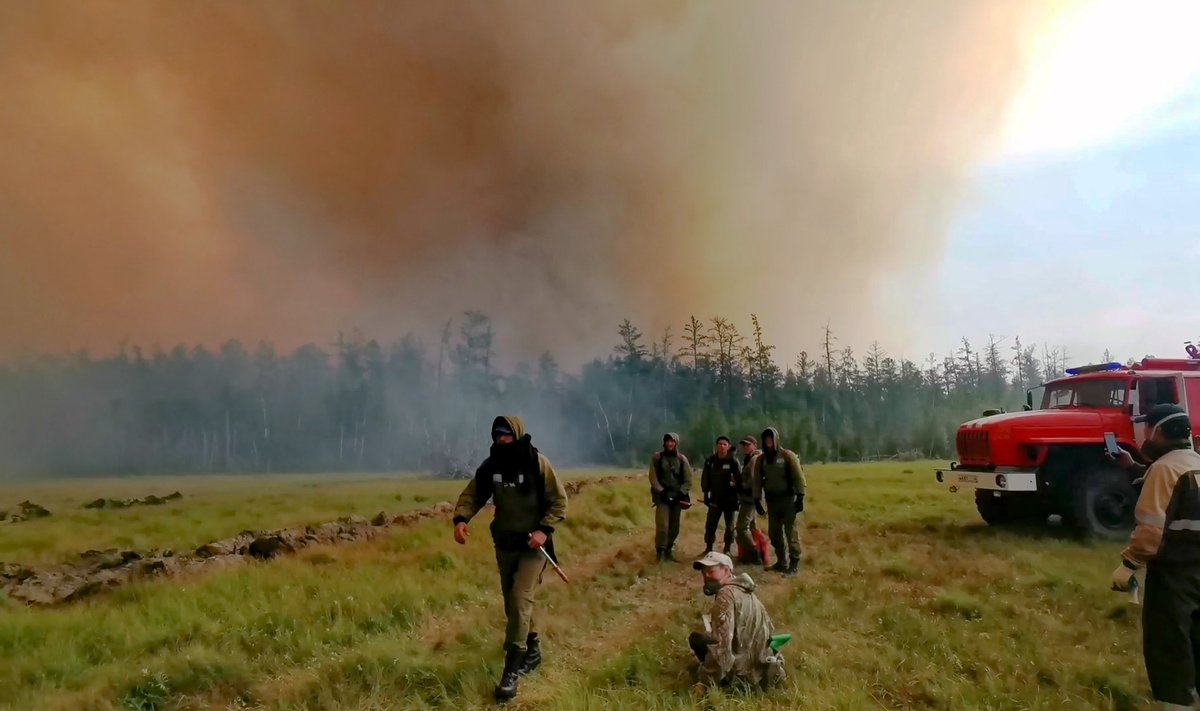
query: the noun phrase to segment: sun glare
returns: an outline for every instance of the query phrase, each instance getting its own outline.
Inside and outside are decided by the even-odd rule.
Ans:
[[[1145,123],[1165,104],[1200,81],[1200,43],[1196,42],[1196,28],[1200,27],[1200,3],[1193,0],[1161,0],[1154,2],[1102,0],[1069,6],[1030,41],[1028,78],[1009,108],[996,157],[1001,160],[1046,153],[1075,150],[1103,144],[1137,132],[1154,130]]]

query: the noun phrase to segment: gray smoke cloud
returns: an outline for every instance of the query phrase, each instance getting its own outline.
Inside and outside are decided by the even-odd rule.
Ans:
[[[827,320],[851,343],[896,336],[917,325],[903,314],[912,304],[880,299],[879,284],[935,258],[964,177],[989,140],[1023,72],[1022,41],[1050,12],[1038,2],[857,2],[355,3],[7,3],[0,12],[0,306],[0,347],[111,349],[121,338],[163,343],[267,338],[286,348],[354,327],[390,339],[413,327],[427,332],[465,308],[482,308],[497,318],[503,348],[526,356],[548,347],[567,361],[606,351],[618,319],[628,316],[651,331],[696,316],[760,314],[784,354],[813,341]]]

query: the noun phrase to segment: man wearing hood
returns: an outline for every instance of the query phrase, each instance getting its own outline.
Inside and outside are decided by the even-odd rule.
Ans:
[[[663,438],[663,449],[651,456],[648,474],[654,503],[656,510],[656,529],[655,542],[658,561],[677,561],[673,555],[673,547],[679,532],[681,510],[686,505],[690,505],[690,491],[692,472],[687,458],[678,450],[680,439],[677,433],[666,433]]]
[[[1185,411],[1177,405],[1156,405],[1141,419],[1152,429],[1141,450],[1153,462],[1145,472],[1143,487],[1135,508],[1135,527],[1128,547],[1122,553],[1122,564],[1113,572],[1113,590],[1128,591],[1135,585],[1135,576],[1145,571],[1143,606],[1143,654],[1152,693],[1166,710],[1193,709],[1200,672],[1200,621],[1200,531],[1200,455],[1194,450],[1190,421]],[[1137,475],[1142,469],[1126,452],[1118,460]]]
[[[734,518],[738,510],[739,504],[736,487],[739,476],[739,465],[733,453],[730,439],[723,435],[716,439],[714,454],[705,459],[701,477],[701,487],[705,504],[708,509],[705,527],[705,553],[713,551],[716,540],[716,531],[723,517],[725,526],[723,544],[723,552],[729,556],[734,537]]]
[[[732,559],[722,553],[710,552],[694,563],[693,568],[702,572],[705,594],[715,598],[711,614],[711,632],[692,632],[688,642],[699,661],[699,683],[706,688],[728,685],[738,681],[758,688],[777,684],[785,678],[782,655],[770,646],[774,627],[762,603],[755,595],[755,584],[748,574],[734,575]]]
[[[751,466],[755,500],[765,499],[768,519],[768,532],[777,561],[771,570],[789,575],[797,574],[802,553],[796,517],[804,510],[806,480],[798,455],[782,447],[778,431],[771,427],[763,431],[760,438],[761,453],[753,459]]]
[[[548,563],[537,548],[543,548],[554,559],[553,528],[565,518],[567,499],[566,493],[549,460],[533,446],[520,418],[502,415],[493,421],[491,455],[483,462],[458,499],[453,519],[455,541],[465,544],[469,535],[468,523],[491,499],[496,507],[491,528],[507,620],[505,639],[505,666],[495,692],[498,700],[512,699],[517,693],[518,676],[532,672],[543,661],[534,619],[533,594]]]
[[[742,562],[757,564],[763,563],[753,536],[756,514],[761,515],[765,513],[762,502],[756,497],[752,479],[751,462],[760,452],[757,438],[752,435],[747,435],[738,442],[744,454],[735,487],[739,505],[736,524],[736,533],[739,546],[744,555]]]

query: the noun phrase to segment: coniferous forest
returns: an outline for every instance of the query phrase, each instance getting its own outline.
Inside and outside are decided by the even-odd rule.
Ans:
[[[744,330],[726,318],[691,319],[681,327],[651,336],[626,320],[613,332],[613,348],[574,372],[564,372],[550,352],[504,371],[496,366],[494,325],[485,313],[468,312],[450,322],[432,344],[410,335],[388,346],[359,334],[342,335],[330,346],[306,345],[284,355],[265,343],[253,348],[232,340],[215,349],[180,346],[167,350],[125,346],[112,355],[23,356],[0,366],[0,467],[6,473],[83,474],[210,472],[413,471],[457,477],[469,473],[487,452],[490,418],[499,413],[523,415],[538,447],[558,464],[639,464],[660,444],[663,431],[681,432],[684,452],[699,461],[720,433],[736,438],[774,424],[805,461],[865,460],[892,457],[951,457],[957,424],[990,408],[1020,409],[1026,389],[1061,374],[1066,363],[1062,353],[1012,338],[976,343],[963,339],[951,352],[918,362],[892,357],[875,344],[860,352],[839,343],[835,332],[826,327],[819,350],[782,363],[755,316]]]

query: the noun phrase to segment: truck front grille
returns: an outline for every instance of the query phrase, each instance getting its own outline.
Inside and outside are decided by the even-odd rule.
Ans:
[[[988,463],[991,458],[991,452],[988,430],[960,430],[957,435],[957,449],[960,460],[964,462],[977,462]]]

